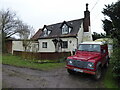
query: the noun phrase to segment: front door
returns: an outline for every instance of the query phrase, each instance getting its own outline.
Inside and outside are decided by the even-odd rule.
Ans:
[[[62,52],[61,44],[58,42],[56,46],[56,52]]]

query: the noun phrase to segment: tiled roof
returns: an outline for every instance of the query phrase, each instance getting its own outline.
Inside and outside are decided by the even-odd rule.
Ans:
[[[39,38],[54,38],[54,37],[73,37],[73,36],[76,36],[79,30],[79,28],[80,28],[81,24],[83,22],[83,18],[82,19],[72,20],[71,21],[65,21],[61,23],[53,24],[52,25],[45,25],[42,30],[44,29],[45,27],[52,32],[48,36],[44,36],[44,31],[41,34],[38,35],[36,32],[37,35],[35,37],[38,37],[39,36]],[[61,27],[63,25],[63,23],[66,23],[67,25],[72,28],[71,32],[67,34],[62,34],[62,30]],[[39,32],[40,33],[40,32]],[[40,35],[40,36],[39,36]]]
[[[42,29],[39,29],[31,39],[33,40],[37,40],[40,36],[42,33]]]

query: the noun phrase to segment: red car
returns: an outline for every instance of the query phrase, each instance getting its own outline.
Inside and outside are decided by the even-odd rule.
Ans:
[[[78,72],[92,74],[96,80],[100,79],[101,77],[101,70],[103,66],[106,66],[107,67],[109,63],[109,59],[108,48],[107,44],[106,44],[103,42],[84,42],[80,44],[79,43],[78,49],[76,51],[75,55],[67,57],[67,64],[66,66],[68,73],[73,74],[76,72]]]

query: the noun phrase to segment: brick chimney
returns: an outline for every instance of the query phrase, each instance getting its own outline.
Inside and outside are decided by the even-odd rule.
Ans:
[[[90,13],[88,9],[88,2],[86,5],[86,11],[84,11],[84,23],[83,21],[84,32],[89,32],[90,20]]]

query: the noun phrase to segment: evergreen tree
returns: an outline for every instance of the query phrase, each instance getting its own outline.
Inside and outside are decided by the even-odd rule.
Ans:
[[[116,2],[115,4],[113,3],[110,5],[105,5],[105,8],[104,8],[102,13],[109,18],[104,20],[103,21],[103,25],[104,31],[105,31],[107,35],[111,36],[111,39],[112,37],[114,41],[113,46],[114,44],[113,51],[113,55],[112,53],[111,61],[113,69],[113,75],[118,78],[118,82],[120,78],[120,1]]]
[[[113,38],[117,39],[119,42],[118,43],[120,46],[120,1],[116,2],[115,4],[113,3],[110,5],[111,4],[105,5],[105,7],[102,12],[104,15],[108,17],[108,19],[103,20],[103,26],[104,30],[106,33],[106,35],[108,35],[112,37]]]
[[[98,34],[100,33],[93,32],[92,37],[93,37],[93,41],[94,40],[101,38],[105,38],[106,36],[106,34],[102,33]]]

